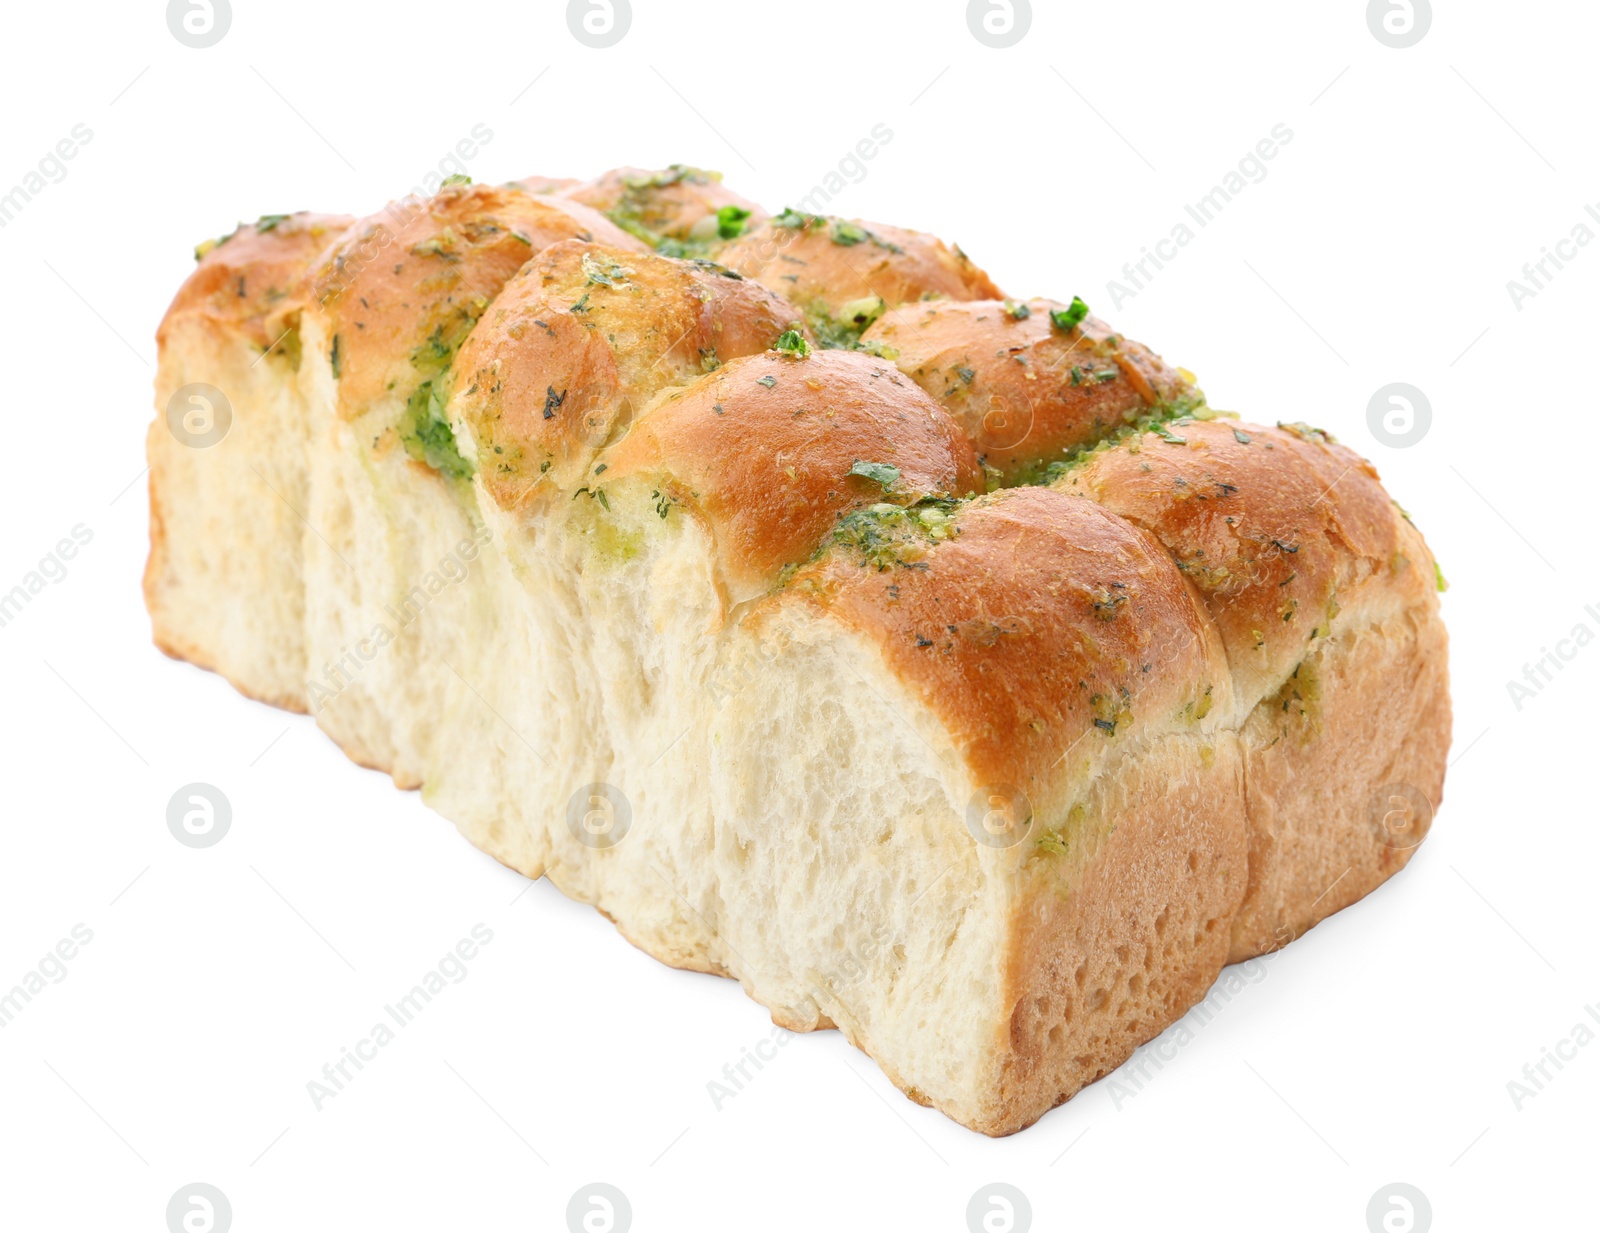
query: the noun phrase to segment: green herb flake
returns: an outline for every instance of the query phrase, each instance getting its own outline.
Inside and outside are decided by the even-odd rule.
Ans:
[[[470,185],[472,181],[471,177],[463,173],[457,173],[449,176],[442,181],[441,187],[449,187]]]
[[[1068,842],[1056,831],[1048,831],[1037,840],[1038,849],[1054,855],[1065,856],[1068,852]]]
[[[194,249],[194,257],[197,262],[202,260],[214,250],[229,242],[236,232],[221,237],[206,239],[197,244]]]
[[[797,330],[790,329],[783,332],[773,344],[772,349],[795,358],[803,359],[809,355],[811,348],[804,336]]]
[[[330,355],[330,360],[333,376],[338,380],[342,375],[342,348],[341,335],[335,334],[332,341]]]
[[[265,233],[274,230],[277,226],[292,216],[287,214],[270,214],[261,216],[256,225],[257,233]]]
[[[401,431],[402,444],[411,457],[428,465],[447,478],[464,479],[472,474],[472,468],[461,455],[444,413],[444,395],[433,379],[422,382],[407,400],[407,421]]]
[[[834,243],[844,246],[853,246],[863,242],[869,238],[869,233],[857,224],[847,220],[840,219],[835,221],[831,230],[831,238]]]
[[[720,238],[730,240],[738,237],[743,232],[746,220],[750,217],[751,210],[732,204],[721,207],[716,213],[717,231]]]
[[[597,285],[613,289],[627,285],[628,276],[633,272],[612,258],[597,259],[586,252],[581,259],[581,267],[587,279],[587,285]]]
[[[1081,298],[1074,296],[1068,308],[1059,310],[1050,310],[1052,324],[1055,328],[1064,332],[1069,332],[1080,325],[1086,318],[1090,310]]]
[[[802,213],[786,206],[783,211],[772,219],[772,225],[791,230],[803,230],[812,224],[826,221],[822,216]]]
[[[1232,428],[1234,438],[1240,443],[1246,445],[1251,444],[1252,439],[1250,435],[1238,428]]]
[[[880,485],[883,489],[887,490],[900,479],[900,469],[890,464],[872,462],[857,459],[853,463],[847,475],[863,477]]]
[[[1289,433],[1308,443],[1325,444],[1336,443],[1334,437],[1323,430],[1314,427],[1304,422],[1287,422],[1279,421],[1277,425],[1279,429]]]
[[[958,532],[953,513],[959,502],[943,497],[927,497],[909,508],[885,502],[853,510],[840,517],[832,538],[834,544],[854,554],[862,566],[882,573],[895,568],[924,568],[929,544],[953,539]]]
[[[1007,300],[1003,302],[1004,311],[1015,320],[1023,320],[1031,317],[1031,309],[1027,303],[1017,301]]]
[[[776,384],[776,379],[772,374],[767,374],[762,377],[757,379],[757,383],[769,389],[773,388]]]

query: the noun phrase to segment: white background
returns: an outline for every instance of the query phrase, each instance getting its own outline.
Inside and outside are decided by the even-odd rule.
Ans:
[[[1599,647],[1587,647],[1519,711],[1506,683],[1581,622],[1600,634],[1600,579],[1593,539],[1596,244],[1517,308],[1505,285],[1600,203],[1593,116],[1594,5],[1440,4],[1422,41],[1395,51],[1370,34],[1363,4],[1036,3],[1029,34],[1006,51],[978,43],[957,0],[716,5],[636,0],[629,35],[606,51],[579,45],[559,3],[353,4],[236,0],[228,36],[206,51],[179,45],[156,2],[9,7],[0,190],[17,183],[79,122],[93,140],[0,231],[10,395],[0,590],[9,590],[79,523],[94,539],[0,635],[6,787],[0,879],[0,990],[16,982],[80,922],[94,938],[0,1035],[0,1206],[15,1229],[162,1230],[172,1193],[201,1180],[229,1196],[235,1230],[561,1230],[573,1191],[599,1179],[627,1192],[636,1230],[964,1229],[973,1192],[1001,1180],[1027,1193],[1036,1229],[1364,1231],[1373,1192],[1401,1180],[1426,1192],[1436,1230],[1591,1229],[1600,1045],[1586,1047],[1518,1110],[1506,1086],[1600,1004],[1595,948]],[[1370,456],[1433,544],[1448,576],[1456,745],[1434,834],[1404,875],[1294,944],[1121,1107],[1103,1081],[1014,1138],[991,1142],[909,1102],[834,1032],[796,1039],[718,1111],[706,1085],[773,1029],[733,983],[668,970],[629,947],[599,915],[498,866],[386,779],[348,764],[308,719],[274,711],[153,650],[138,588],[147,535],[142,461],[158,321],[200,241],[257,214],[307,208],[364,214],[411,188],[478,122],[494,134],[467,170],[480,181],[682,161],[723,169],[738,190],[776,209],[805,195],[880,121],[894,138],[828,209],[956,239],[1013,295],[1081,296],[1121,329],[1197,372],[1216,407],[1319,424]],[[479,921],[495,938],[447,993],[319,1113],[305,1085]],[[1280,122],[1294,140],[1147,288],[1113,312],[1107,285]],[[191,780],[217,784],[233,802],[233,829],[214,849],[180,847],[164,824],[168,798]],[[1367,399],[1396,380],[1426,391],[1434,422],[1411,449],[1386,447],[1367,427]]]

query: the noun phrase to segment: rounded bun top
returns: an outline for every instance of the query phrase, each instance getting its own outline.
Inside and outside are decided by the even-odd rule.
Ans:
[[[670,498],[693,510],[710,525],[729,596],[735,603],[759,595],[776,584],[785,569],[809,558],[847,512],[892,501],[894,509],[931,497],[950,500],[982,491],[982,475],[971,447],[950,419],[889,362],[852,352],[815,350],[806,355],[772,350],[730,361],[696,383],[671,391],[644,415],[607,458],[606,483],[644,472]]]
[[[170,322],[184,316],[201,315],[237,333],[264,351],[278,343],[296,320],[311,291],[310,270],[353,222],[350,217],[301,212],[288,215],[263,215],[255,224],[243,223],[227,235],[201,242],[194,251],[198,266],[180,288],[165,315],[157,338],[164,338]]]

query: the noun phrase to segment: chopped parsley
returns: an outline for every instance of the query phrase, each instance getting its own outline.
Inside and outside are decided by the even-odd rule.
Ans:
[[[732,204],[721,207],[717,212],[717,231],[720,238],[730,240],[738,237],[744,230],[745,222],[750,216],[751,210]]]
[[[910,507],[881,503],[853,510],[841,517],[833,533],[833,543],[856,554],[861,565],[883,572],[898,566],[904,568],[925,568],[924,558],[930,543],[949,540],[958,533],[953,516],[959,502],[943,497],[927,497]]]
[[[470,176],[462,173],[457,173],[449,176],[442,181],[441,187],[447,187],[469,185],[473,182]]]
[[[1023,320],[1031,317],[1031,309],[1028,304],[1018,301],[1007,300],[1003,302],[1004,311],[1015,320]]]
[[[858,459],[853,462],[848,474],[868,479],[880,485],[886,491],[899,480],[901,473],[899,468],[889,464],[872,462]]]
[[[1303,422],[1288,422],[1278,421],[1278,428],[1308,443],[1329,444],[1336,443],[1331,434]]]
[[[783,211],[772,219],[772,225],[791,230],[803,230],[814,223],[823,223],[827,221],[823,216],[799,212],[789,207],[785,207]]]
[[[435,381],[431,379],[419,385],[407,401],[407,419],[401,431],[402,442],[408,454],[438,471],[447,478],[463,479],[471,475],[472,469],[460,453],[449,424],[445,419],[443,395]]]
[[[1050,311],[1052,326],[1066,333],[1081,325],[1089,313],[1089,308],[1081,298],[1074,296],[1070,305],[1065,309]]]
[[[798,330],[791,329],[783,332],[773,344],[772,349],[789,355],[794,358],[806,358],[810,353],[810,345],[802,334]]]
[[[756,383],[764,386],[769,389],[773,388],[776,384],[776,379],[772,374],[767,374],[762,377],[757,379]]]
[[[627,285],[628,276],[633,272],[612,258],[597,259],[586,252],[581,259],[581,267],[587,279],[587,285],[598,285],[613,289]]]
[[[292,216],[287,214],[268,214],[260,217],[256,224],[256,228],[259,233],[269,232],[275,229],[278,225]]]
[[[197,262],[202,260],[210,253],[228,242],[238,232],[234,231],[222,237],[205,239],[194,247],[194,257]]]
[[[831,231],[831,238],[835,244],[846,246],[853,246],[863,242],[869,238],[869,233],[857,224],[848,220],[840,219],[834,222]]]

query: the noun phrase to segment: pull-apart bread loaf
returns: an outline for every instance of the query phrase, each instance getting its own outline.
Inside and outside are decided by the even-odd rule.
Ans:
[[[1440,793],[1450,726],[1445,641],[1430,550],[1361,457],[1301,423],[1264,428],[1209,409],[1193,379],[1071,302],[1008,299],[960,249],[899,227],[760,208],[695,168],[615,171],[586,183],[537,177],[496,188],[455,183],[366,219],[272,215],[208,246],[162,324],[157,420],[150,432],[152,547],[145,587],[158,645],[277,705],[305,710],[355,759],[423,792],[478,847],[602,910],[633,943],[671,965],[732,976],[786,1028],[839,1027],[912,1098],[988,1135],[1015,1132],[1114,1067],[1204,997],[1224,965],[1280,947],[1397,872],[1423,837]],[[229,426],[194,416],[196,389],[226,398]]]

